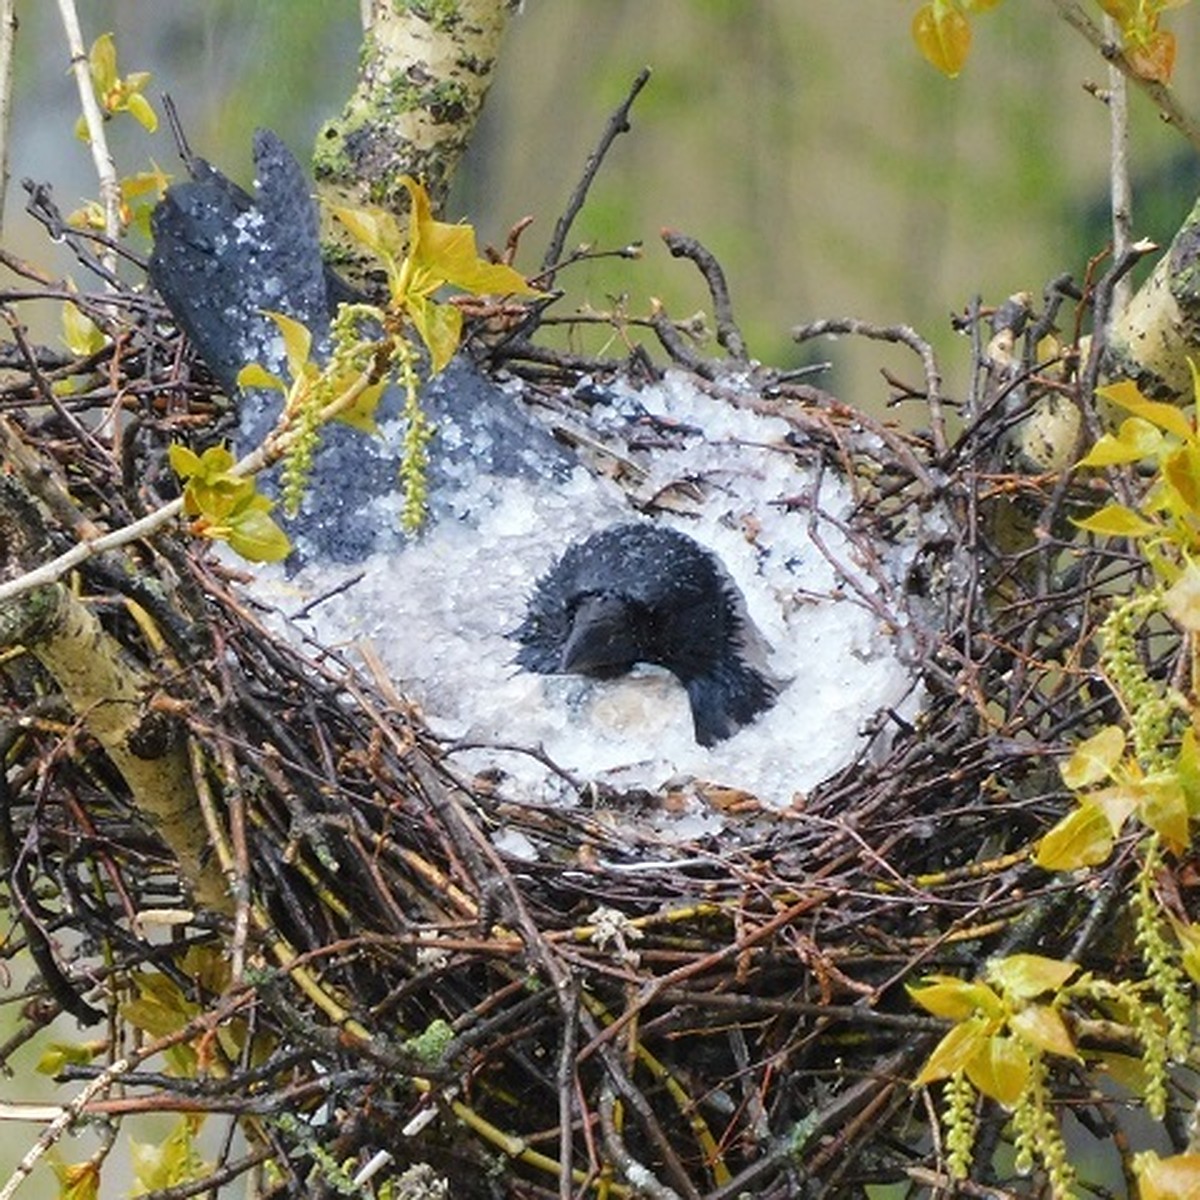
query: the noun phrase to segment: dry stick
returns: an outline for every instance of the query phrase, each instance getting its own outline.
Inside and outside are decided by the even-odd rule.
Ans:
[[[107,144],[103,124],[103,118],[91,79],[89,61],[73,0],[58,0],[59,10],[66,34],[71,56],[71,67],[77,86],[93,159],[98,174],[100,194],[105,220],[105,234],[114,241],[120,234],[119,208],[120,204],[120,189],[114,160]],[[101,258],[105,266],[111,273],[116,269],[116,253],[107,248]]]
[[[1178,130],[1200,152],[1200,125],[1181,105],[1170,87],[1160,82],[1147,79],[1136,72],[1126,58],[1119,44],[1107,36],[1103,29],[1096,25],[1075,0],[1050,0],[1060,17],[1089,41],[1105,60],[1121,72],[1124,77],[1140,88],[1157,107],[1163,119]]]
[[[556,268],[572,224],[584,204],[591,185],[610,147],[617,137],[630,129],[628,115],[633,103],[651,75],[650,67],[644,67],[635,78],[625,99],[611,117],[597,146],[588,159],[582,176],[570,198],[564,212],[557,222],[542,262],[541,285],[548,290],[553,286]]]

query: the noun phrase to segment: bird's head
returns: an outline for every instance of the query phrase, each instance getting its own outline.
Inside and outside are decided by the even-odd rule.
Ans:
[[[515,659],[520,665],[543,674],[572,673],[610,679],[625,673],[638,663],[656,664],[670,670],[688,690],[697,742],[707,746],[729,737],[773,703],[777,689],[774,681],[750,661],[761,639],[749,621],[742,596],[716,556],[687,535],[665,527],[646,523],[617,525],[570,547],[536,586],[524,621],[512,636],[523,644]]]

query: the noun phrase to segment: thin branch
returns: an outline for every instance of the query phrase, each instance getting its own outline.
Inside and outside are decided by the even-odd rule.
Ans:
[[[713,254],[696,239],[672,230],[664,229],[660,235],[673,257],[685,257],[691,260],[703,274],[713,300],[718,342],[736,359],[744,362],[749,358],[744,339],[734,317],[727,281],[723,269]]]
[[[941,373],[931,345],[910,327],[905,325],[879,326],[853,318],[839,319],[823,319],[792,328],[791,339],[799,343],[824,335],[852,335],[901,344],[909,347],[921,360],[925,376],[926,400],[929,409],[931,430],[934,448],[939,458],[948,452],[944,413],[940,397]]]
[[[98,555],[133,543],[155,534],[180,515],[183,509],[183,498],[179,497],[130,524],[98,537],[81,541],[55,558],[16,578],[0,584],[0,604],[9,601],[34,588],[55,582],[67,572]],[[230,470],[236,476],[248,476],[256,474],[277,462],[303,433],[299,427],[276,429],[260,446],[237,462]],[[351,407],[364,390],[376,380],[372,372],[364,372],[350,387],[322,410],[317,421],[323,425]]]
[[[76,81],[94,163],[98,172],[100,197],[105,219],[105,233],[109,239],[116,239],[120,232],[120,189],[114,160],[107,144],[102,114],[92,82],[89,61],[73,0],[58,0],[59,10],[66,34],[71,57],[71,68]],[[116,255],[108,249],[102,257],[108,271],[115,271]]]
[[[1200,125],[1182,106],[1169,86],[1140,76],[1128,62],[1119,44],[1107,36],[1104,30],[1093,21],[1075,0],[1050,0],[1060,17],[1089,41],[1105,60],[1117,69],[1127,79],[1143,91],[1156,106],[1164,120],[1178,131],[1200,152]]]
[[[1119,262],[1132,244],[1132,210],[1133,200],[1128,158],[1129,132],[1127,80],[1117,65],[1110,60],[1108,67],[1109,86],[1106,98],[1110,117],[1110,179],[1113,258]],[[1118,312],[1127,306],[1132,294],[1132,279],[1126,274],[1115,286],[1113,296],[1113,309]],[[1104,20],[1105,33],[1115,42],[1118,28],[1113,18],[1107,15]]]
[[[644,67],[635,78],[625,99],[611,117],[597,146],[587,161],[583,174],[569,200],[566,209],[558,221],[542,261],[541,286],[548,291],[552,287],[556,269],[572,224],[582,207],[592,183],[609,149],[617,137],[630,129],[628,116],[633,103],[651,75],[650,67]]]
[[[15,0],[0,0],[0,235],[3,231],[3,213],[9,177],[9,152],[14,59],[18,23],[15,10]]]

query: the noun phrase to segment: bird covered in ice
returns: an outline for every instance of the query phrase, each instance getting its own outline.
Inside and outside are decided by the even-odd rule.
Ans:
[[[674,674],[687,690],[697,743],[707,747],[728,738],[773,704],[779,687],[761,665],[766,645],[748,617],[743,596],[717,556],[690,537],[669,527],[646,522],[615,525],[570,546],[536,585],[523,622],[511,636],[522,644],[515,662],[541,674],[572,673],[607,679],[622,675],[639,663],[659,665]]]

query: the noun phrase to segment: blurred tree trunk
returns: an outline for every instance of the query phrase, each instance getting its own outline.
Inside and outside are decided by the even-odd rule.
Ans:
[[[328,122],[318,134],[313,163],[320,198],[347,206],[377,205],[401,217],[407,212],[407,194],[399,179],[407,174],[423,182],[437,211],[442,206],[454,172],[470,138],[490,86],[502,37],[510,14],[520,0],[428,0],[422,3],[395,4],[390,0],[371,0],[366,16],[358,85],[339,117]],[[360,287],[370,275],[371,266],[361,246],[350,240],[335,222],[329,222],[324,234],[338,270]]]

